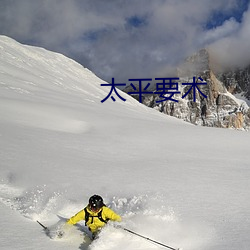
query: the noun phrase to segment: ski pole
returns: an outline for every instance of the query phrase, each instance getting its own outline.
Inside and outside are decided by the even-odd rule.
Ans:
[[[37,223],[43,227],[45,229],[43,230],[48,230],[48,228],[42,224],[42,223],[37,220]]]
[[[124,230],[130,233],[145,239],[152,242],[167,248],[173,250],[181,250],[178,248],[174,248],[166,245],[162,243],[156,241],[144,236],[130,230],[125,228],[121,228]]]

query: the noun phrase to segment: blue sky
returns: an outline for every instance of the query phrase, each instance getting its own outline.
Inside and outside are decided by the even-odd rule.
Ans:
[[[208,19],[206,27],[208,29],[215,28],[223,24],[225,20],[227,20],[233,17],[237,22],[241,23],[242,21],[243,14],[248,8],[249,0],[239,0],[237,3],[236,7],[231,9],[231,11],[227,13],[227,12],[224,13],[223,9],[219,9],[212,12],[211,16],[212,17]]]
[[[105,80],[110,82],[113,76],[119,82],[138,77],[153,78],[169,75],[172,69],[185,58],[200,49],[206,47],[210,48],[217,61],[226,64],[245,64],[250,63],[248,52],[250,51],[250,19],[249,0],[107,0],[46,0],[42,1],[24,0],[0,0],[0,34],[9,36],[20,42],[38,46],[62,53],[76,60]]]

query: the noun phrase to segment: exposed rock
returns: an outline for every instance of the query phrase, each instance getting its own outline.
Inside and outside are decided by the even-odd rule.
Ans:
[[[178,90],[174,91],[180,91],[167,100],[162,101],[162,99],[157,88],[157,80],[153,88],[154,94],[149,94],[143,95],[142,103],[148,106],[156,109],[166,114],[179,118],[197,125],[228,128],[243,129],[250,129],[250,109],[245,101],[237,99],[233,94],[236,93],[243,93],[245,98],[250,97],[250,90],[248,89],[250,85],[250,67],[244,70],[240,70],[223,73],[214,72],[211,68],[209,54],[207,50],[203,49],[189,58],[177,69],[178,81]],[[191,86],[189,85],[184,85],[183,83],[191,83],[195,80],[197,82],[199,90],[191,91],[185,96]],[[173,92],[173,85],[166,85],[166,90],[168,87],[168,93]],[[131,92],[131,88],[128,87],[125,92]],[[165,96],[170,97],[170,94],[165,94]],[[133,96],[138,100],[138,96]],[[202,82],[199,77],[205,81]],[[206,94],[206,98],[202,96]],[[173,101],[174,98],[177,102]]]
[[[242,93],[240,94],[246,98],[246,99],[250,100],[250,66],[247,67],[243,69],[235,69],[227,70],[226,72],[220,73],[217,74],[218,79],[224,83],[228,91],[233,94]]]

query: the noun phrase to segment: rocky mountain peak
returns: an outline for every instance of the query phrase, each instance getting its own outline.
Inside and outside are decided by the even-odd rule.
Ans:
[[[179,79],[177,82],[179,94],[175,94],[170,98],[172,89],[163,95],[167,98],[163,102],[157,91],[157,82],[154,89],[154,94],[148,94],[143,97],[143,103],[148,106],[156,109],[168,115],[174,116],[197,125],[228,128],[243,129],[250,129],[250,109],[247,104],[248,100],[244,100],[237,98],[233,94],[240,93],[246,98],[250,98],[250,66],[245,69],[223,72],[217,71],[209,52],[207,49],[202,49],[186,59],[177,69],[177,75]],[[191,91],[186,96],[186,94],[195,78],[198,84],[201,78],[206,84],[201,83],[195,91]],[[169,84],[164,87],[171,89],[171,85]],[[194,102],[194,94],[196,99]]]
[[[210,62],[209,53],[207,49],[201,49],[201,50],[189,57],[179,66],[177,70],[179,78],[180,77],[192,77],[195,75],[200,75],[201,73],[205,73],[206,71],[210,69]]]

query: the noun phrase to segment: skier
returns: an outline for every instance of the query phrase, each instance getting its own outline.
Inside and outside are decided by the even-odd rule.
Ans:
[[[121,222],[121,217],[112,210],[110,208],[106,207],[101,196],[97,195],[94,195],[89,198],[89,203],[86,207],[70,218],[67,222],[67,224],[71,225],[75,224],[81,220],[85,220],[85,224],[89,229],[92,233],[92,238],[94,239],[97,235],[101,228],[105,226],[105,225],[109,220]]]

